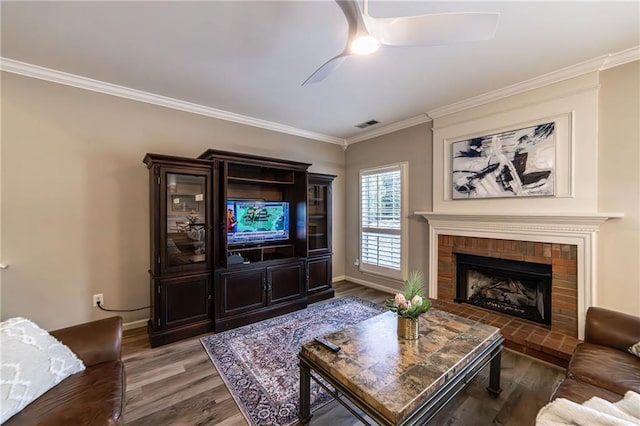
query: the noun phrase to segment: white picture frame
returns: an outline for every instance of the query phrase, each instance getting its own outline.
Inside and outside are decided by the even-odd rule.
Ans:
[[[556,158],[556,125],[554,121],[546,121],[538,124],[510,129],[451,142],[451,199],[456,200],[476,198],[498,198],[548,196],[555,196]]]

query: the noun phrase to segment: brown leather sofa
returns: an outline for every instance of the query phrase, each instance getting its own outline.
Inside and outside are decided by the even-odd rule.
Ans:
[[[640,341],[640,318],[602,308],[590,307],[586,313],[585,334],[584,343],[580,343],[576,348],[569,363],[566,377],[557,388],[550,399],[565,398],[578,403],[582,403],[595,395],[613,403],[621,400],[628,389],[640,394],[640,359],[627,351],[629,347]]]
[[[125,391],[126,387],[124,365],[121,359],[122,317],[112,317],[50,332],[54,337],[69,347],[83,362],[86,368],[84,371],[70,376],[48,391],[3,424],[10,426],[21,425],[124,425]]]

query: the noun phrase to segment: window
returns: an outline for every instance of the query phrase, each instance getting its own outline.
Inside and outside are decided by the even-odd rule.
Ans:
[[[360,170],[360,271],[377,274],[404,281],[406,277],[406,211],[407,163],[400,163],[392,165],[370,169]]]

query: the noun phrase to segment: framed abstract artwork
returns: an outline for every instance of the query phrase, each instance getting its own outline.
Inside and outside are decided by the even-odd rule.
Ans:
[[[555,122],[548,122],[533,126],[470,138],[452,143],[452,166],[451,171],[452,199],[489,198],[544,196],[553,196],[555,192]]]

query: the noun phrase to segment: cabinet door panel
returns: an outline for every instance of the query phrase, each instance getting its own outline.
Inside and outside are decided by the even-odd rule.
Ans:
[[[323,258],[311,259],[308,260],[308,271],[309,275],[308,288],[310,293],[331,287],[331,257],[321,257]]]
[[[209,319],[211,311],[211,296],[209,275],[202,275],[202,276],[160,280],[160,299],[161,303],[160,316],[160,326],[164,328],[177,327],[192,322]]]
[[[229,316],[256,309],[266,305],[265,271],[261,268],[252,270],[228,272],[220,273],[217,288],[220,294],[218,295],[218,316]]]
[[[207,192],[207,175],[176,173],[166,173],[161,180],[167,183],[166,194],[162,194],[167,205],[164,220],[163,230],[166,234],[164,265],[167,270],[187,265],[198,265],[207,263],[207,232],[208,224],[206,220],[205,207],[209,200],[205,196]]]
[[[177,164],[173,166],[154,166],[152,172],[151,210],[152,214],[152,260],[151,269],[154,275],[203,272],[210,269],[211,260],[211,210],[213,189],[212,188],[212,174],[210,168],[181,166]]]
[[[270,289],[268,303],[273,304],[283,302],[304,296],[304,262],[299,263],[269,267],[267,271],[268,280]]]

